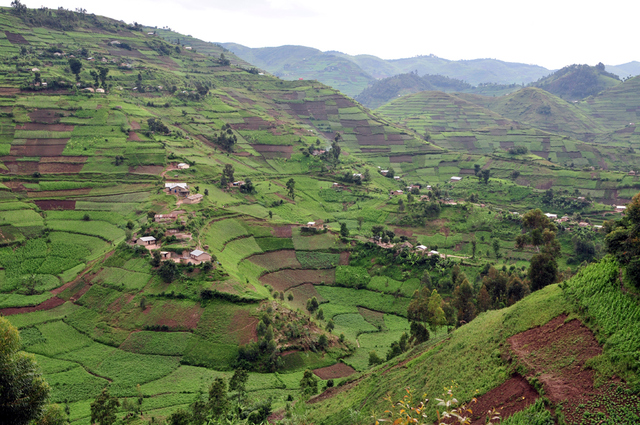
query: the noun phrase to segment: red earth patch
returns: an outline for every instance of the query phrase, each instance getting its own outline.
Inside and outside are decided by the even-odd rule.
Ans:
[[[272,228],[272,233],[275,237],[284,238],[291,238],[292,236],[292,232],[293,226],[289,225],[287,226],[277,226]]]
[[[0,312],[2,315],[7,316],[18,314],[29,313],[37,311],[47,310],[52,309],[61,305],[66,301],[57,297],[53,297],[35,306],[25,307],[17,307],[1,309]]]
[[[324,380],[341,378],[349,376],[357,372],[353,368],[343,363],[340,362],[330,366],[313,370],[313,373],[319,377]]]
[[[40,209],[45,210],[75,210],[76,202],[75,200],[35,200],[34,202]]]
[[[481,396],[477,398],[477,402],[468,405],[474,412],[471,416],[472,420],[471,425],[481,425],[485,424],[486,413],[494,408],[499,411],[503,420],[517,412],[525,409],[532,404],[539,396],[535,389],[530,385],[526,379],[519,375],[515,375],[504,383]]]
[[[294,270],[289,269],[271,273],[269,273],[263,276],[259,279],[262,284],[268,284],[278,291],[284,291],[295,286],[305,283],[321,284],[323,282],[327,284],[331,284],[335,282],[335,269],[325,270]]]

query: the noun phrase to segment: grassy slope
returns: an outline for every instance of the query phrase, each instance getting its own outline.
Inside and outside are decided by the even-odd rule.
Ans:
[[[399,400],[404,394],[404,388],[410,387],[418,394],[425,394],[428,399],[433,400],[441,394],[442,388],[457,382],[456,398],[468,401],[476,391],[481,395],[508,379],[516,370],[519,365],[504,361],[508,356],[507,338],[531,328],[542,325],[562,313],[578,311],[587,315],[586,320],[604,346],[604,354],[593,359],[590,366],[596,369],[596,379],[601,384],[606,383],[615,376],[622,376],[632,387],[638,383],[637,354],[640,344],[637,330],[638,302],[633,295],[621,292],[618,280],[618,265],[608,258],[597,264],[591,265],[566,283],[566,296],[561,286],[551,285],[508,308],[482,314],[472,322],[458,329],[444,341],[437,344],[428,343],[391,362],[363,375],[356,385],[340,395],[310,406],[310,414],[313,419],[326,424],[343,423],[355,411],[382,418],[382,412],[389,405],[384,400],[388,394],[394,400]],[[607,409],[611,415],[616,407],[593,403],[586,409]],[[434,413],[436,401],[431,401],[425,411]],[[625,318],[618,321],[614,317]]]

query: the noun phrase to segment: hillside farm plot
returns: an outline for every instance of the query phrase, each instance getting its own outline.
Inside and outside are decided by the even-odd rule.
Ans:
[[[72,233],[76,233],[89,236],[97,236],[108,241],[114,241],[120,239],[124,239],[125,233],[123,230],[107,222],[95,221],[54,220],[48,220],[48,226],[55,231],[62,231]]]
[[[211,246],[220,251],[224,249],[226,243],[232,240],[248,234],[246,230],[239,221],[232,219],[223,219],[215,222],[211,224],[207,232],[206,240],[209,246]]]
[[[123,289],[132,290],[130,289],[137,290],[142,289],[149,281],[151,278],[151,274],[135,272],[119,268],[110,267],[106,267],[94,277],[93,282],[111,286],[112,285]]]
[[[286,268],[302,268],[301,263],[298,261],[296,251],[290,250],[281,250],[279,251],[272,251],[267,253],[250,256],[247,260],[269,271],[273,271]],[[255,241],[258,242],[259,238]]]
[[[119,348],[123,350],[141,354],[153,354],[169,356],[182,356],[185,352],[188,344],[191,337],[191,333],[179,332],[156,332],[142,331],[140,332],[132,332],[129,336]]]
[[[329,232],[308,236],[304,236],[300,234],[300,229],[298,228],[293,231],[293,242],[296,250],[308,251],[317,250],[325,250],[337,247],[339,247],[336,236]]]
[[[329,285],[335,283],[335,270],[291,270],[287,269],[264,275],[260,278],[260,282],[264,285],[270,285],[275,289],[279,291],[285,291],[291,288],[305,283],[320,284],[325,284]]]

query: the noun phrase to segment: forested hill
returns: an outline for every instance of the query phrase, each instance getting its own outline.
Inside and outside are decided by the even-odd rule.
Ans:
[[[531,84],[543,89],[566,100],[579,100],[596,94],[620,83],[620,79],[617,75],[607,72],[604,65],[601,63],[595,66],[583,65],[573,65],[567,66]]]

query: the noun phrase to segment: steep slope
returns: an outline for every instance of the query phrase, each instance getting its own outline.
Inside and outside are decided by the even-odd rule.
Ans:
[[[596,94],[608,88],[618,85],[620,81],[618,76],[605,71],[605,67],[602,63],[595,66],[573,64],[563,68],[546,77],[542,78],[531,85],[544,89],[553,94],[566,100],[573,101],[582,99]]]
[[[590,266],[562,286],[553,285],[535,293],[509,308],[485,313],[470,323],[458,329],[445,341],[435,344],[428,343],[392,362],[364,375],[358,380],[319,397],[309,408],[313,420],[328,424],[344,423],[357,412],[383,419],[383,411],[392,407],[386,398],[389,394],[392,401],[407,399],[406,388],[411,388],[411,400],[414,406],[425,397],[427,401],[424,411],[429,419],[435,419],[437,398],[442,398],[442,391],[454,382],[453,394],[459,401],[468,402],[473,396],[480,395],[478,404],[487,408],[480,410],[471,402],[473,424],[483,424],[486,411],[495,408],[503,412],[503,419],[514,412],[513,389],[506,385],[523,373],[551,403],[567,424],[597,423],[610,416],[612,423],[633,424],[640,420],[640,400],[632,388],[638,384],[638,372],[626,362],[640,346],[635,319],[640,313],[637,301],[633,296],[622,291],[617,280],[618,266],[608,258],[599,263]],[[523,397],[521,392],[515,410],[526,409],[537,396],[534,390]],[[576,316],[588,323],[596,335],[579,321]],[[617,376],[623,376],[629,386],[618,381]],[[616,323],[610,314],[623,319]],[[606,340],[604,350],[597,342]],[[568,317],[562,313],[576,312]],[[518,423],[534,423],[526,420]]]

